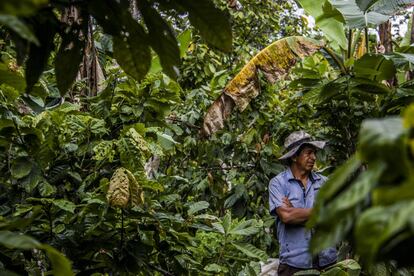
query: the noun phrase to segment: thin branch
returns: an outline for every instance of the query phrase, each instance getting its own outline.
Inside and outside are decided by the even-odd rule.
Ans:
[[[121,231],[120,246],[120,251],[122,251],[124,242],[124,211],[125,210],[121,209]]]
[[[352,41],[353,31],[350,27],[348,34],[348,47],[347,58],[350,59],[351,57]]]
[[[216,169],[225,170],[230,170],[236,168],[253,168],[257,166],[254,164],[244,164],[246,165],[241,165],[225,166],[216,166],[206,167],[202,167],[203,169],[210,170]]]

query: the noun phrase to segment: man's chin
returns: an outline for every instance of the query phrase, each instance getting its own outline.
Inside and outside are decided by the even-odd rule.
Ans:
[[[307,171],[310,171],[308,172],[312,171],[312,170],[314,166],[313,163],[312,165],[309,165],[306,167]]]

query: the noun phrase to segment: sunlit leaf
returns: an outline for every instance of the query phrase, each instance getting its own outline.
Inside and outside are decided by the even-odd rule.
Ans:
[[[318,27],[322,30],[328,39],[334,43],[336,43],[343,49],[347,49],[347,40],[343,31],[344,27],[342,22],[336,18],[334,13],[327,13],[326,8],[332,5],[327,1],[317,1],[317,2],[310,0],[298,0],[298,1],[305,11],[316,19],[316,23]]]
[[[196,202],[190,205],[188,211],[188,215],[190,215],[190,216],[202,210],[204,210],[208,208],[209,207],[209,203],[205,201],[198,201],[200,202]]]
[[[52,201],[52,204],[63,210],[67,211],[73,214],[75,210],[76,206],[75,204],[70,201],[63,199],[57,199]]]
[[[252,258],[255,258],[261,260],[267,260],[268,257],[266,253],[263,251],[250,244],[239,243],[235,243],[233,242],[232,244],[235,248],[239,250],[243,253]]]

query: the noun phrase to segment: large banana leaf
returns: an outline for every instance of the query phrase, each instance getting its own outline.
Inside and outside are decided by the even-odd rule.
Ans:
[[[336,44],[343,49],[347,49],[347,40],[345,36],[344,27],[344,20],[341,14],[336,9],[332,7],[331,3],[327,0],[323,1],[305,0],[296,0],[308,14],[315,18],[315,24],[321,29],[328,40],[332,43]]]
[[[323,46],[322,42],[307,38],[297,36],[295,37],[289,37],[276,41],[261,51],[249,61],[235,77],[228,83],[220,97],[216,99],[205,115],[202,131],[204,135],[208,136],[224,127],[224,122],[230,115],[234,105],[241,111],[245,109],[251,100],[259,95],[260,91],[258,72],[260,70],[266,77],[269,82],[274,83],[285,75],[298,59],[312,54]]]
[[[330,0],[331,4],[342,14],[347,24],[351,28],[359,28],[364,27],[370,25],[368,24],[378,25],[388,20],[390,16],[396,13],[401,10],[405,9],[413,4],[412,0],[351,0],[353,1],[345,0]]]

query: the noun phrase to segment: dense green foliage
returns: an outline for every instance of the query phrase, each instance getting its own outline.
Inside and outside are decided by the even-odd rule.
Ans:
[[[336,1],[321,1],[326,17],[317,18],[316,22],[327,35],[327,47],[298,63],[284,80],[269,85],[259,74],[261,94],[241,113],[234,112],[223,129],[207,139],[200,136],[203,115],[227,84],[253,55],[275,40],[292,35],[321,36],[321,32],[312,32],[306,28],[306,20],[291,12],[298,8],[292,1],[240,1],[240,9],[229,8],[226,1],[147,1],[138,1],[139,16],[135,19],[129,1],[76,1],[75,6],[84,19],[80,25],[70,25],[62,20],[63,11],[71,6],[72,1],[8,0],[0,3],[0,223],[0,272],[37,275],[51,271],[57,275],[100,275],[106,273],[126,275],[159,275],[204,274],[257,275],[260,271],[259,262],[277,256],[278,246],[274,236],[274,218],[268,214],[267,187],[269,179],[284,168],[277,161],[284,137],[293,130],[306,129],[316,136],[330,141],[329,148],[322,154],[316,168],[328,175],[338,166],[350,159],[335,171],[321,193],[312,223],[316,229],[315,249],[347,239],[361,257],[361,263],[369,265],[381,261],[384,266],[410,266],[409,251],[413,236],[410,215],[412,206],[413,108],[405,112],[404,123],[398,118],[363,121],[369,118],[399,115],[414,98],[413,82],[404,78],[413,63],[412,46],[397,47],[393,53],[384,54],[356,53],[363,43],[361,32],[354,33],[352,41],[338,44],[322,23],[334,19],[336,28],[360,27],[349,23]],[[73,97],[86,80],[74,81],[83,55],[84,42],[81,33],[89,26],[93,26],[99,62],[105,73],[104,90],[94,97]],[[325,273],[359,273],[359,265],[348,261]],[[363,10],[380,9],[371,1],[354,1]],[[121,204],[106,193],[114,190],[127,200]],[[385,82],[395,76],[399,80],[391,86]],[[127,175],[121,180],[113,174],[121,171]],[[387,9],[400,10],[401,6],[388,4]],[[305,1],[299,1],[308,13]]]

